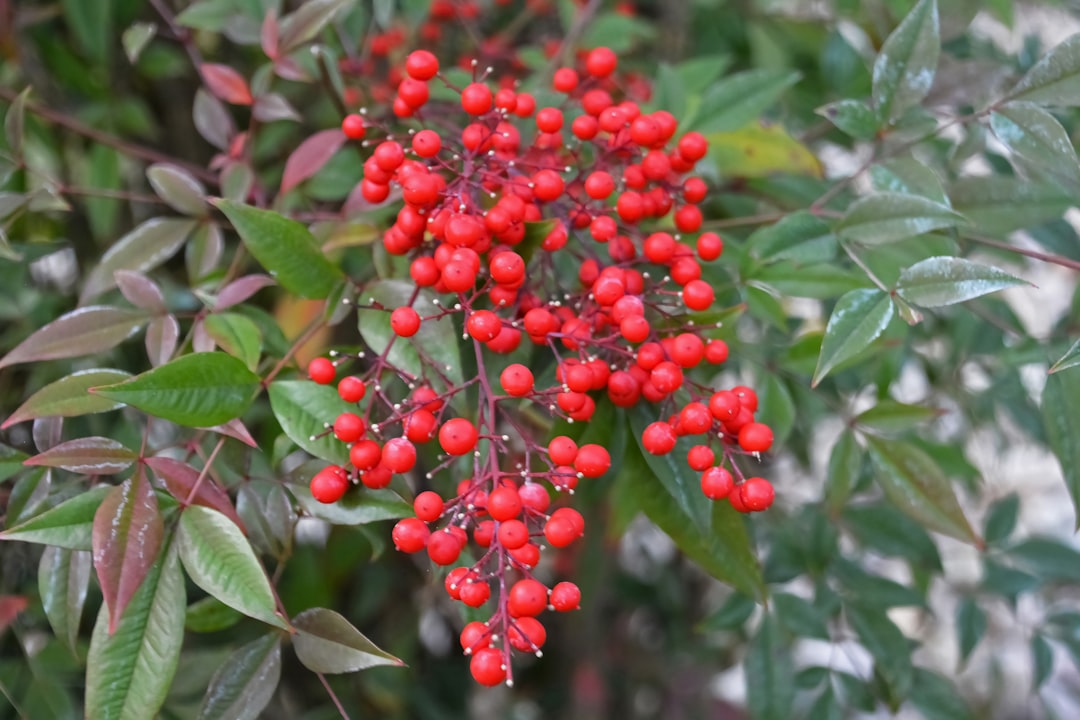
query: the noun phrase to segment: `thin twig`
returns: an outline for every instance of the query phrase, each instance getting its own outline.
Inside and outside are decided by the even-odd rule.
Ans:
[[[1026,249],[981,236],[963,233],[962,238],[980,244],[1019,254],[1031,258],[1047,262],[1074,270],[1080,271],[1080,262],[1060,255]]]
[[[349,717],[343,706],[331,687],[330,686],[324,674],[320,672],[316,674],[341,716],[345,720],[349,720]]]
[[[565,62],[566,53],[576,44],[592,21],[594,16],[602,4],[601,0],[589,0],[588,4],[577,14],[571,27],[567,30],[562,43],[557,51],[552,57],[543,77],[551,77],[557,68]]]

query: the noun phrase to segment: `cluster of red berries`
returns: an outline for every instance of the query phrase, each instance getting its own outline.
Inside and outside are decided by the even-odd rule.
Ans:
[[[754,418],[758,397],[746,386],[717,391],[691,377],[700,364],[717,366],[728,360],[728,345],[705,334],[715,328],[696,315],[714,305],[714,287],[702,277],[702,262],[718,259],[724,247],[719,235],[700,232],[707,185],[690,174],[708,150],[706,139],[693,131],[676,139],[678,120],[665,111],[645,113],[631,100],[616,101],[618,57],[605,47],[586,54],[580,68],[560,68],[553,77],[561,101],[539,109],[534,96],[506,87],[493,91],[478,68],[456,107],[430,102],[429,82],[446,83],[434,54],[421,50],[408,55],[390,116],[348,115],[341,126],[346,135],[370,150],[358,190],[369,203],[401,202],[395,221],[381,238],[388,253],[409,258],[413,299],[400,307],[360,304],[360,312],[387,313],[394,337],[377,358],[363,357],[364,371],[340,380],[337,392],[358,411],[343,413],[326,430],[349,447],[349,466],[325,468],[310,481],[314,498],[335,503],[354,483],[379,489],[418,465],[417,446],[438,439],[440,464],[425,470],[428,481],[472,465],[449,493],[426,489],[414,498],[415,516],[398,521],[391,536],[397,549],[409,553],[426,552],[432,563],[454,567],[445,578],[448,596],[472,608],[494,603],[490,620],[467,624],[460,638],[475,679],[482,684],[512,683],[512,651],[539,653],[547,634],[538,614],[576,609],[581,594],[571,582],[549,587],[534,576],[544,546],[566,548],[584,534],[584,518],[570,506],[553,507],[552,490],[566,498],[581,481],[604,476],[613,462],[606,448],[560,435],[542,444],[520,419],[521,403],[527,400],[570,422],[588,422],[605,399],[621,409],[649,402],[669,417],[646,427],[640,442],[648,453],[669,454],[681,435],[701,438],[686,457],[708,499],[726,499],[740,512],[765,510],[774,498],[770,482],[741,473],[737,457],[769,450],[773,432]],[[389,360],[394,342],[408,342],[427,324],[458,316],[462,322],[464,351],[474,353],[478,375],[455,387],[423,352],[424,376],[413,376]],[[484,356],[517,351],[526,340],[553,360],[554,383],[538,383],[532,368],[517,362],[488,377]],[[337,361],[319,357],[307,369],[312,380],[326,384],[337,380]],[[474,419],[452,411],[455,396],[468,388],[478,396]],[[399,377],[409,387],[408,397],[392,397],[388,377]],[[391,129],[407,123],[408,143]]]

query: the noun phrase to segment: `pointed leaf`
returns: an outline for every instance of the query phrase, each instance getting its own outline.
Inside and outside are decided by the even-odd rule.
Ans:
[[[999,269],[957,257],[938,256],[925,259],[903,270],[897,282],[897,292],[904,300],[921,307],[940,307],[962,302],[1007,288],[1025,283],[1025,281]]]
[[[38,576],[39,591],[44,611],[55,635],[66,643],[71,652],[76,653],[82,613],[87,594],[92,567],[92,560],[89,552],[71,550],[50,545],[44,551],[39,565]]]
[[[155,416],[183,425],[198,427],[217,425],[239,416],[248,408],[259,385],[259,379],[239,360],[225,353],[209,352],[186,355],[121,383],[94,388],[93,392],[103,397],[122,402]]]
[[[1034,634],[1031,640],[1031,646],[1033,670],[1033,678],[1032,688],[1035,692],[1043,685],[1053,672],[1054,660],[1054,654],[1052,646],[1042,635]]]
[[[315,133],[302,142],[290,155],[286,162],[280,188],[280,194],[284,194],[305,180],[316,174],[344,144],[347,139],[341,129],[337,128]]]
[[[75,372],[46,386],[35,393],[20,406],[0,426],[0,431],[17,423],[42,417],[56,416],[71,417],[108,411],[121,407],[123,404],[88,393],[89,388],[105,384],[119,382],[131,376],[125,371],[109,369],[89,369]]]
[[[881,118],[891,124],[899,118],[910,108],[918,104],[929,92],[934,80],[940,52],[940,32],[936,0],[921,0],[886,40],[874,64],[872,83],[872,98]]]
[[[1014,102],[1002,106],[990,116],[991,127],[998,138],[1023,165],[1037,175],[1041,175],[1068,182],[1080,182],[1080,160],[1067,132],[1053,115],[1034,104],[1023,102]]]
[[[994,502],[987,513],[984,530],[984,536],[988,544],[1000,543],[1008,538],[1015,529],[1018,518],[1020,503],[1019,495],[1014,492]]]
[[[280,54],[285,55],[312,39],[342,10],[354,4],[357,0],[308,0],[294,12],[281,19],[280,26]]]
[[[82,356],[103,352],[119,344],[139,330],[149,320],[144,313],[107,306],[91,306],[77,309],[64,315],[36,331],[0,360],[0,368],[21,363]]]
[[[887,399],[881,401],[876,405],[859,414],[855,419],[856,423],[866,428],[884,432],[902,432],[916,427],[932,420],[940,415],[941,411],[932,407],[906,404]]]
[[[247,82],[238,71],[226,65],[214,63],[204,63],[198,67],[208,90],[223,102],[240,105],[251,105],[254,99]]]
[[[216,632],[233,627],[244,618],[242,614],[231,608],[212,596],[207,596],[188,607],[185,616],[185,628],[190,631],[203,633],[208,632]]]
[[[219,312],[245,301],[262,289],[276,284],[274,280],[267,275],[253,274],[238,278],[227,285],[218,293],[213,309]]]
[[[205,319],[205,329],[209,336],[226,352],[242,361],[251,370],[255,370],[260,359],[262,348],[262,334],[255,322],[246,316],[235,313],[210,314]]]
[[[325,299],[343,277],[340,269],[323,255],[311,233],[302,225],[275,212],[220,199],[213,202],[230,221],[251,253],[285,289],[307,299]]]
[[[227,492],[218,485],[217,481],[208,475],[199,483],[200,472],[187,463],[167,457],[149,457],[144,461],[162,482],[170,494],[182,504],[186,501],[198,482],[198,488],[192,500],[192,504],[204,506],[219,511],[243,530],[243,525]]]
[[[867,437],[868,448],[876,469],[876,477],[886,496],[894,505],[928,528],[977,545],[982,545],[982,541],[970,526],[947,478],[939,467],[924,451],[912,444]]]
[[[218,100],[200,87],[196,92],[193,108],[193,122],[200,135],[212,145],[220,150],[227,150],[231,140],[235,135],[237,131],[227,108]]]
[[[213,432],[236,439],[253,448],[259,448],[258,444],[252,436],[250,432],[240,419],[234,419],[225,423],[204,428]]]
[[[153,314],[160,314],[165,312],[164,296],[159,286],[142,273],[128,270],[119,270],[114,273],[115,281],[123,296],[131,303],[137,307]]]
[[[104,720],[142,720],[155,715],[164,702],[177,668],[184,634],[185,586],[175,551],[170,549],[157,558],[117,626],[111,630],[107,608],[103,604],[93,631],[87,662],[86,717]]]
[[[152,487],[140,468],[134,476],[110,491],[95,514],[93,524],[93,561],[106,606],[109,612],[109,633],[113,632],[125,609],[140,586],[158,555],[164,533],[164,525]]]
[[[967,222],[963,216],[946,206],[922,196],[888,192],[868,195],[853,203],[836,228],[837,235],[864,245],[879,245],[920,235],[937,229],[956,226]]]
[[[800,211],[786,216],[776,223],[757,230],[747,240],[747,246],[753,250],[757,256],[767,260],[789,259],[802,263],[823,262],[832,258],[836,251],[836,238],[828,224],[821,219],[806,211]]]
[[[962,600],[957,608],[956,621],[961,664],[965,663],[975,647],[985,634],[987,627],[987,621],[985,613],[979,606],[974,598],[968,597]]]
[[[292,620],[297,631],[293,638],[293,646],[300,661],[311,671],[324,673],[347,673],[381,665],[404,666],[402,661],[380,649],[354,627],[340,614],[326,608],[312,608],[301,613]]]
[[[950,201],[936,172],[913,157],[899,157],[871,166],[870,171],[873,188],[879,192],[889,192],[921,196],[946,206],[950,206]]]
[[[964,177],[952,184],[949,194],[954,208],[968,218],[982,232],[998,237],[1003,237],[1014,230],[1036,226],[1060,218],[1075,200],[1073,193],[1061,184],[998,175]]]
[[[179,323],[175,316],[171,314],[154,317],[147,328],[145,342],[148,358],[152,367],[159,367],[165,364],[171,359],[177,348],[180,330]]]
[[[1008,554],[1024,567],[1041,578],[1071,582],[1080,581],[1080,552],[1069,545],[1048,537],[1031,537],[1009,549]]]
[[[0,443],[0,483],[19,473],[23,468],[22,464],[28,455],[9,446]],[[13,518],[10,514],[8,518],[9,523]]]
[[[8,147],[15,159],[21,158],[24,137],[25,119],[25,107],[32,87],[26,86],[15,98],[9,106],[4,119],[4,129]]]
[[[904,697],[911,689],[914,676],[910,650],[907,639],[881,608],[867,607],[849,603],[845,605],[845,616],[857,635],[860,642],[873,657],[878,670],[891,689],[892,697]]]
[[[830,454],[828,465],[825,496],[827,506],[833,515],[838,514],[845,506],[858,481],[863,464],[864,454],[851,430],[845,430],[839,437]]]
[[[25,465],[61,468],[76,473],[88,475],[110,475],[122,472],[138,459],[138,454],[117,441],[110,438],[91,436],[64,442],[26,460]]]
[[[922,717],[928,720],[970,720],[973,716],[967,704],[950,681],[941,675],[921,667],[916,667],[914,673],[914,677],[909,700],[920,712]]]
[[[157,27],[155,23],[137,22],[130,26],[123,32],[121,40],[126,55],[130,63],[136,64],[142,52],[157,33]]]
[[[102,256],[100,262],[88,275],[79,299],[81,305],[116,286],[114,274],[117,270],[130,270],[144,273],[160,265],[173,256],[185,242],[197,225],[195,220],[159,217],[147,220],[119,239]]]
[[[299,505],[308,515],[325,520],[336,525],[359,525],[384,520],[408,517],[414,514],[413,507],[394,491],[387,489],[365,489],[361,492],[349,492],[340,500],[331,504],[321,503],[312,496],[308,487],[298,484],[288,484],[288,489]]]
[[[843,99],[818,108],[815,112],[828,120],[843,132],[852,137],[864,140],[871,140],[876,136],[880,123],[877,113],[863,101],[852,99]]]
[[[269,633],[241,647],[231,655],[214,674],[199,711],[198,720],[256,720],[271,701],[280,680],[281,670],[281,642],[279,633]]]
[[[803,598],[787,593],[776,593],[772,597],[775,612],[781,624],[788,628],[793,634],[803,637],[829,640],[830,636],[824,615],[815,605]]]
[[[353,411],[354,407],[344,402],[334,387],[321,385],[309,381],[297,380],[293,381],[276,381],[269,386],[268,393],[273,413],[287,436],[297,445],[312,455],[332,463],[343,465],[348,462],[348,449],[330,433],[317,438],[341,413]]]
[[[817,367],[811,385],[816,386],[833,368],[862,351],[884,332],[893,316],[894,305],[888,294],[876,289],[851,290],[838,300],[826,327]]]
[[[787,88],[796,83],[801,77],[799,73],[764,69],[756,69],[735,74],[718,81],[703,94],[698,111],[687,129],[705,133],[736,130],[756,119],[767,109],[775,103]]]
[[[180,554],[185,569],[195,584],[227,605],[248,616],[284,629],[289,629],[289,625],[277,613],[269,579],[239,527],[229,518],[213,509],[193,505],[183,511],[177,540]]]
[[[747,686],[747,702],[751,717],[755,720],[789,720],[793,715],[794,691],[792,657],[790,650],[780,643],[780,630],[775,619],[766,614],[750,642],[745,662],[745,671]]]
[[[1080,105],[1080,34],[1075,34],[1053,48],[1033,66],[1009,93],[1008,98],[1012,100],[1023,100],[1035,103],[1056,106],[1073,106]]]
[[[1051,374],[1080,365],[1080,340],[1077,340],[1061,358],[1057,360],[1049,370],[1050,375]]]
[[[13,540],[51,545],[76,550],[91,550],[94,518],[104,499],[116,488],[108,485],[98,485],[0,533],[0,540]]]
[[[1080,405],[1080,373],[1058,373],[1049,376],[1043,392],[1042,401],[1042,417],[1049,445],[1059,462],[1078,518],[1076,526],[1080,527],[1080,418],[1075,411]]]
[[[709,149],[709,156],[720,176],[732,176],[742,178],[762,178],[784,173],[822,177],[823,169],[821,163],[809,148],[793,136],[781,125],[758,120],[728,132],[712,132],[706,135]]]
[[[147,177],[156,194],[174,209],[183,214],[193,216],[202,216],[207,213],[206,188],[187,171],[175,165],[163,163],[159,163],[150,166],[146,171]]]

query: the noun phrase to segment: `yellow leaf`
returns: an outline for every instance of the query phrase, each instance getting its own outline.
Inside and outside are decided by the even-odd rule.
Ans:
[[[763,177],[782,172],[822,177],[822,165],[807,147],[789,135],[782,126],[755,123],[731,132],[712,133],[708,135],[711,156],[721,176],[750,177]]]

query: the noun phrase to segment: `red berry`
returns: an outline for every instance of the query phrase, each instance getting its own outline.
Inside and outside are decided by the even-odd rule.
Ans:
[[[598,478],[608,471],[611,465],[611,458],[607,449],[597,444],[587,444],[580,447],[573,464],[576,471],[589,478]]]
[[[549,543],[554,547],[559,548],[567,547],[575,540],[579,537],[572,522],[564,518],[552,518],[544,525],[544,534]]]
[[[530,578],[517,581],[511,588],[507,600],[507,608],[512,617],[533,616],[537,615],[545,609],[548,603],[548,588],[538,581]]]
[[[359,470],[367,470],[375,467],[380,463],[382,455],[382,449],[376,441],[368,439],[355,442],[350,449],[350,463]]]
[[[523,505],[516,487],[501,486],[489,493],[487,504],[487,511],[494,520],[502,522],[518,517],[521,513]]]
[[[721,422],[729,422],[737,417],[741,408],[739,398],[733,391],[718,391],[711,396],[709,402],[709,409],[714,418]]]
[[[659,421],[652,423],[646,427],[642,434],[642,447],[648,452],[654,455],[664,455],[670,452],[675,446],[677,439],[675,432],[671,425],[665,422]]]
[[[429,540],[430,531],[427,525],[422,521],[416,518],[404,518],[396,523],[392,532],[392,539],[396,548],[402,552],[413,553],[423,550]]]
[[[338,385],[338,390],[339,396],[346,402],[353,403],[361,401],[366,393],[366,387],[363,381],[354,376],[349,376],[342,379]]]
[[[745,386],[737,386],[731,389],[739,399],[741,406],[747,409],[752,413],[757,411],[758,407],[758,398],[754,390]]]
[[[402,166],[405,159],[404,151],[399,143],[392,141],[384,141],[377,146],[372,156],[377,166],[384,171],[391,172]]]
[[[465,654],[473,654],[489,646],[491,633],[488,627],[483,623],[474,621],[467,624],[463,629],[460,635],[460,642]]]
[[[543,625],[533,617],[519,617],[513,623],[508,632],[508,637],[512,646],[522,652],[538,652],[546,640],[546,631]]]
[[[467,582],[461,586],[458,592],[459,598],[465,605],[475,608],[482,606],[490,598],[491,590],[487,582],[478,581],[476,582]]]
[[[450,571],[444,581],[444,586],[448,595],[453,599],[459,599],[460,590],[470,576],[476,577],[471,570],[465,567],[457,567]],[[467,648],[468,644],[463,647]]]
[[[443,500],[439,494],[433,491],[424,491],[417,495],[414,501],[413,505],[417,518],[425,522],[433,522],[441,516],[444,508],[444,504]]]
[[[610,76],[615,70],[617,66],[617,54],[609,48],[605,47],[597,47],[588,54],[586,61],[586,69],[589,74],[595,77],[602,78]]]
[[[566,612],[580,609],[581,592],[576,584],[569,582],[560,582],[553,587],[551,592],[550,599],[551,604],[554,609],[559,612]]]
[[[421,319],[416,310],[411,307],[404,306],[397,308],[391,313],[390,320],[391,329],[400,337],[412,337],[419,330],[421,323]]]
[[[333,430],[336,437],[343,442],[349,443],[354,442],[360,439],[366,430],[365,423],[361,417],[353,413],[343,413],[336,418],[333,426]]]
[[[432,79],[439,72],[439,62],[436,56],[432,53],[426,50],[416,50],[409,55],[406,59],[405,66],[406,73],[412,78],[417,80],[426,81]]]
[[[365,471],[360,475],[361,482],[367,487],[373,489],[378,489],[383,488],[391,483],[393,472],[385,465],[381,463],[372,468]]]
[[[470,672],[476,682],[482,685],[491,687],[502,683],[506,678],[506,669],[502,651],[494,648],[486,647],[474,652],[470,665]]]
[[[416,466],[417,454],[415,446],[407,438],[394,438],[387,441],[382,450],[382,463],[394,473],[404,473],[410,471]]]
[[[700,229],[703,222],[703,216],[701,211],[697,206],[691,205],[685,205],[676,211],[674,218],[676,227],[683,233],[693,233]]]
[[[711,428],[713,421],[713,417],[707,406],[699,402],[691,402],[684,407],[679,415],[679,422],[681,433],[694,435],[707,433]]]
[[[701,233],[698,239],[696,247],[698,255],[702,260],[709,261],[714,260],[720,257],[723,251],[723,242],[719,235],[711,232]]]
[[[703,473],[701,479],[701,488],[704,495],[713,500],[720,500],[730,496],[734,488],[734,481],[732,476],[726,469],[716,466],[706,469]]]
[[[518,492],[524,507],[539,513],[543,513],[547,511],[551,502],[549,493],[540,483],[532,482],[527,482],[518,488]]]
[[[527,527],[522,521],[515,519],[511,519],[498,524],[497,534],[500,544],[509,550],[513,550],[522,547],[529,542],[529,532]]]
[[[440,136],[434,131],[429,129],[418,132],[413,138],[412,143],[412,147],[418,156],[425,158],[431,158],[437,155],[441,149],[442,143]]]
[[[715,461],[715,453],[708,445],[696,445],[689,450],[687,458],[688,464],[693,470],[700,471],[704,471],[713,465]]]
[[[443,424],[439,431],[439,442],[444,451],[451,455],[463,455],[473,450],[476,446],[478,438],[478,432],[476,428],[469,420],[462,418],[454,418]]]
[[[463,545],[455,534],[444,529],[430,534],[427,540],[427,549],[429,557],[434,563],[444,566],[452,564],[458,559]]]
[[[312,360],[308,366],[308,374],[311,380],[319,384],[327,385],[333,382],[336,376],[336,369],[330,359],[319,357]]]
[[[677,145],[678,151],[683,158],[692,163],[697,161],[704,157],[708,150],[708,143],[705,137],[699,133],[695,132],[690,132],[683,136],[679,141]]]
[[[727,344],[721,340],[711,340],[705,347],[705,360],[711,364],[720,364],[726,361],[729,355],[729,349]]]
[[[488,310],[478,310],[469,315],[465,325],[468,334],[473,338],[481,342],[486,342],[492,340],[497,337],[502,329],[502,321],[492,312]]]
[[[548,443],[548,449],[549,455],[553,463],[557,465],[572,465],[577,457],[579,450],[578,446],[575,441],[566,436],[557,436]]]
[[[346,137],[350,139],[357,140],[363,139],[366,133],[366,127],[362,116],[358,114],[350,114],[345,117],[342,122],[341,128]]]
[[[689,309],[697,311],[703,311],[708,309],[713,303],[715,296],[712,286],[702,280],[693,280],[684,287],[682,293],[684,303]]]
[[[752,422],[741,428],[738,434],[738,441],[741,448],[748,452],[765,452],[771,447],[773,440],[773,433],[770,427],[762,423]]]
[[[317,501],[327,504],[337,502],[344,494],[348,488],[348,477],[344,469],[338,466],[329,466],[319,471],[310,482],[310,490],[313,496]]]
[[[471,115],[476,116],[483,115],[491,109],[493,102],[492,92],[488,86],[482,83],[475,82],[468,85],[463,89],[462,94],[461,103],[464,110]]]
[[[512,251],[498,252],[489,262],[489,272],[495,282],[506,285],[513,285],[522,281],[525,277],[526,267],[524,260],[518,253]]]
[[[738,493],[743,506],[750,512],[759,512],[768,509],[773,503],[775,496],[775,491],[772,485],[768,480],[758,477],[753,477],[747,479],[739,489]]]
[[[554,73],[553,80],[553,85],[554,89],[560,92],[568,94],[572,92],[577,86],[579,81],[578,73],[571,68],[560,68]]]
[[[522,397],[526,396],[532,392],[534,387],[534,377],[532,372],[522,364],[516,363],[509,366],[503,370],[500,376],[500,383],[506,393],[511,396],[516,397]]]
[[[557,132],[562,128],[563,122],[563,115],[562,111],[554,107],[544,108],[537,112],[536,117],[536,123],[539,130],[546,133],[553,133]]]

